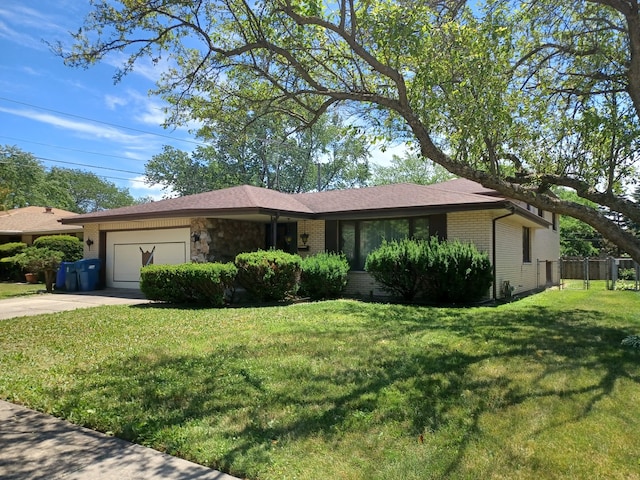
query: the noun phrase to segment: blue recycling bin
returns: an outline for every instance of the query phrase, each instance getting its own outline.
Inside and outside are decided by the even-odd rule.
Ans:
[[[62,290],[66,289],[66,279],[67,265],[71,264],[72,266],[75,262],[61,262],[57,272],[56,277],[55,286],[56,290]]]
[[[97,288],[99,281],[99,272],[101,267],[101,263],[100,259],[83,259],[75,262],[75,267],[77,272],[79,288],[80,291],[91,291]]]
[[[78,288],[77,283],[77,275],[75,262],[63,262],[62,265],[64,265],[64,286],[66,291],[70,292],[77,291]]]

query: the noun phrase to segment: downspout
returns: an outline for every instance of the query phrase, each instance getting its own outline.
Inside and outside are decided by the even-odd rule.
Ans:
[[[495,218],[492,221],[492,255],[493,277],[494,278],[493,285],[493,301],[497,300],[497,275],[496,260],[497,256],[496,239],[496,224],[498,220],[511,216],[515,214],[515,207],[512,205],[506,208],[509,210],[509,213]]]

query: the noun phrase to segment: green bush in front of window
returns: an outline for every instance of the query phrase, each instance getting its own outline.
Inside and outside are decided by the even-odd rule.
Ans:
[[[413,299],[424,290],[425,273],[429,267],[429,263],[432,258],[429,252],[429,242],[422,240],[402,239],[404,240],[383,241],[380,247],[372,251],[366,258],[365,268],[382,287],[386,291],[392,295],[401,297],[405,302]]]
[[[481,300],[487,293],[493,281],[492,267],[488,255],[478,251],[474,244],[455,241],[444,241],[440,242],[433,238],[429,241],[434,259],[430,264],[425,283],[425,298],[438,302],[455,303],[471,303]]]
[[[301,265],[300,288],[301,293],[310,297],[315,300],[329,298],[336,298],[342,293],[347,284],[347,280],[349,269],[349,264],[346,258],[343,254],[328,253],[319,253],[303,259]]]
[[[488,255],[478,251],[474,245],[455,241],[440,241],[435,236],[428,240],[418,240],[408,239],[383,243],[379,248],[370,253],[367,258],[365,268],[382,287],[386,291],[407,301],[419,297],[432,301],[443,303],[470,303],[482,299],[486,294],[493,280],[491,266]]]
[[[261,301],[282,301],[289,295],[294,295],[297,291],[301,267],[301,256],[278,250],[271,250],[267,251],[259,250],[260,251],[238,254],[235,259],[235,264],[238,270],[237,280],[240,285],[246,289],[249,294]]]

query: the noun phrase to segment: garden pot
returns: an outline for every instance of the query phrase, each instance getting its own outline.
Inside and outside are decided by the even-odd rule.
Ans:
[[[25,276],[26,281],[29,283],[34,284],[38,283],[38,275],[33,273],[26,273]]]

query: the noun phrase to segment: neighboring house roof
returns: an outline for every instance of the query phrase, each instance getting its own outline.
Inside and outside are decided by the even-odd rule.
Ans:
[[[32,206],[29,207],[19,208],[6,211],[0,211],[0,234],[5,235],[38,235],[54,233],[69,233],[82,231],[81,227],[70,225],[64,225],[60,223],[61,219],[77,216],[74,212],[46,207]]]
[[[458,179],[438,184],[428,185],[402,184],[298,194],[288,194],[263,188],[245,185],[192,195],[81,215],[63,221],[76,224],[156,218],[207,216],[211,217],[262,218],[266,215],[271,216],[303,218],[332,218],[350,216],[385,216],[411,213],[438,212],[461,210],[509,208],[513,206],[505,197],[472,181]],[[540,222],[536,215],[529,215],[533,221]],[[518,213],[528,215],[524,209]]]

